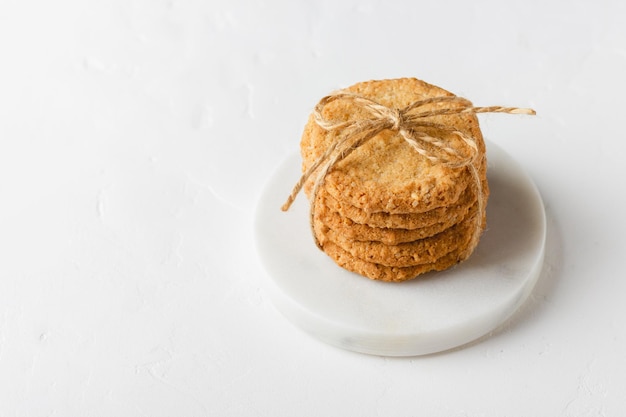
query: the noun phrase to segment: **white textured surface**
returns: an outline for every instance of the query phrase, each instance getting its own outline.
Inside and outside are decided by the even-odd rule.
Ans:
[[[624,276],[626,147],[623,136],[626,59],[626,2],[462,1],[436,3],[360,1],[293,2],[146,0],[2,0],[0,8],[0,416],[282,416],[305,415],[414,416],[609,416],[623,413],[626,387]],[[545,269],[528,304],[490,337],[454,352],[411,359],[389,359],[346,352],[316,341],[285,321],[271,306],[263,289],[252,239],[252,218],[260,188],[276,164],[296,147],[305,118],[317,99],[331,90],[364,79],[415,75],[469,98],[478,105],[502,104],[535,107],[537,118],[482,115],[483,131],[526,167],[542,193],[549,218]]]

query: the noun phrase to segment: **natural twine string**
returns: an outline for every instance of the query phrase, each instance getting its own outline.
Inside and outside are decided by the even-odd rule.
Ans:
[[[469,136],[452,126],[433,122],[426,120],[434,116],[460,114],[499,113],[536,115],[535,110],[524,108],[492,106],[488,107],[474,107],[470,101],[456,96],[437,97],[416,101],[401,109],[391,108],[359,95],[342,90],[322,98],[315,108],[313,114],[315,122],[328,132],[337,131],[342,135],[304,172],[281,209],[287,211],[306,182],[317,169],[321,167],[313,187],[310,208],[310,224],[316,245],[322,248],[314,229],[314,223],[318,193],[331,169],[355,150],[383,131],[388,130],[396,132],[420,155],[434,164],[439,164],[456,169],[469,168],[477,190],[477,202],[476,227],[468,248],[471,250],[477,245],[482,229],[481,225],[485,210],[483,188],[475,163],[479,153],[475,138]],[[323,112],[326,105],[337,100],[343,100],[366,112],[370,117],[350,119],[346,121],[324,119]],[[461,150],[445,139],[446,134],[453,134],[461,139]],[[426,105],[440,105],[435,109],[419,111]]]

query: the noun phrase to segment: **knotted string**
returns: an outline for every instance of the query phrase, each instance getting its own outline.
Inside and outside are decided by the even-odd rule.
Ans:
[[[401,109],[391,108],[359,95],[344,91],[339,91],[322,98],[315,108],[313,115],[315,122],[322,128],[330,132],[336,131],[341,133],[340,137],[304,172],[281,209],[287,211],[306,182],[317,169],[321,167],[313,187],[310,208],[310,224],[316,245],[322,248],[314,229],[314,224],[317,195],[331,169],[365,143],[383,131],[388,130],[396,132],[420,155],[434,164],[439,164],[455,169],[468,168],[473,178],[477,191],[477,202],[476,227],[468,248],[472,250],[477,244],[482,230],[482,221],[485,209],[483,188],[475,163],[480,154],[475,139],[458,130],[453,126],[433,122],[426,120],[434,116],[459,114],[496,113],[535,115],[535,110],[524,108],[492,106],[488,107],[474,107],[470,101],[456,96],[435,97],[416,101]],[[324,119],[323,112],[326,105],[339,100],[343,100],[365,112],[369,117],[352,119],[345,121]],[[454,143],[445,139],[448,134],[456,135],[462,141]],[[436,109],[423,110],[424,106],[439,105]]]

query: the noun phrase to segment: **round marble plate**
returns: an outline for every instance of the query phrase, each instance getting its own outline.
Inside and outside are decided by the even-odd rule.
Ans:
[[[491,193],[487,209],[488,227],[475,251],[468,260],[446,271],[429,273],[401,284],[373,281],[340,268],[315,246],[308,223],[308,201],[303,192],[288,212],[282,212],[280,208],[300,174],[300,157],[296,153],[287,158],[271,177],[260,198],[255,219],[255,235],[258,254],[266,272],[267,288],[276,307],[295,325],[323,341],[342,348],[363,353],[390,356],[413,356],[443,351],[465,344],[490,332],[508,318],[522,303],[530,293],[541,270],[546,232],[545,212],[540,195],[532,181],[511,157],[495,144],[488,142],[488,177]]]

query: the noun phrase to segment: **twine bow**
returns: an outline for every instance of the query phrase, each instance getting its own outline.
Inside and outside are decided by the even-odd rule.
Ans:
[[[474,107],[470,101],[456,96],[435,97],[416,101],[401,109],[391,108],[359,95],[344,91],[339,91],[322,98],[315,108],[313,114],[315,122],[322,128],[330,132],[337,131],[341,133],[340,137],[304,172],[281,209],[287,211],[306,182],[317,169],[321,167],[313,187],[310,211],[310,224],[313,229],[317,197],[319,191],[331,169],[355,150],[383,131],[388,130],[396,132],[420,155],[434,164],[441,164],[456,169],[468,168],[476,184],[478,210],[476,216],[477,226],[469,248],[473,249],[478,242],[484,210],[482,183],[474,163],[479,154],[475,139],[458,130],[453,126],[432,122],[427,119],[434,116],[460,114],[496,113],[536,115],[535,110],[524,108],[492,106],[488,107]],[[367,118],[356,118],[346,121],[324,119],[323,112],[326,105],[337,100],[344,100],[368,114]],[[451,133],[462,140],[454,143],[445,138]],[[435,109],[422,110],[427,105],[437,105]],[[321,247],[314,230],[313,234],[317,246]]]

